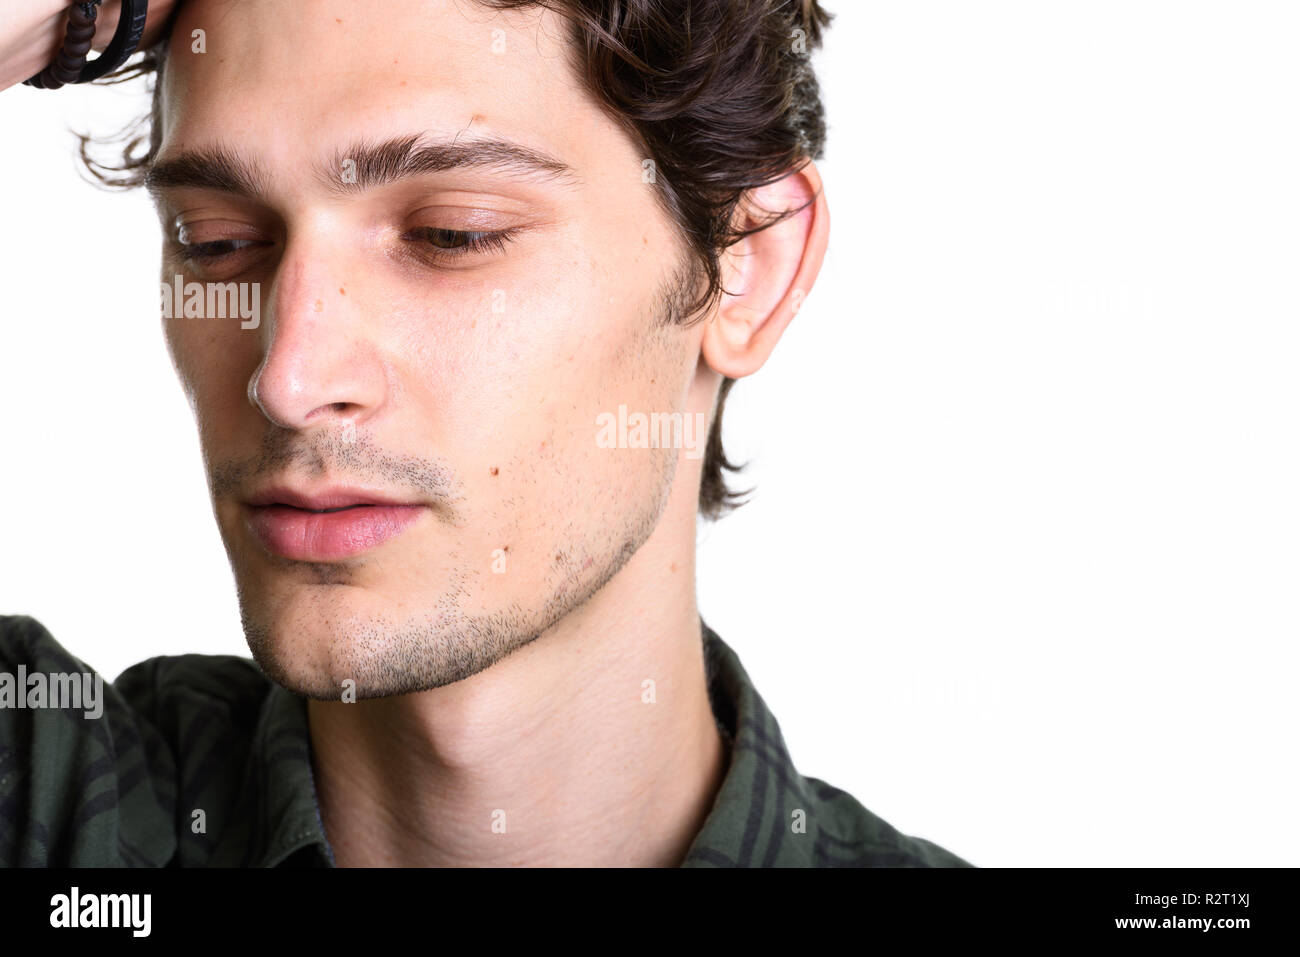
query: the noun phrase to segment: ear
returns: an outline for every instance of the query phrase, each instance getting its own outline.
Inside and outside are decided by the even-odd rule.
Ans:
[[[746,193],[737,209],[737,221],[747,230],[775,212],[802,207],[802,211],[735,244],[723,253],[720,264],[724,293],[713,321],[708,324],[701,343],[702,357],[714,371],[726,377],[739,378],[752,374],[764,364],[787,326],[810,291],[821,268],[829,238],[829,216],[820,176],[811,160],[800,169],[767,186]]]

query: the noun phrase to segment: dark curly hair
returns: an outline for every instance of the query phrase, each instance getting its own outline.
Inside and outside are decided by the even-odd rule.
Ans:
[[[819,86],[809,60],[833,18],[817,0],[473,0],[496,10],[540,6],[563,16],[571,27],[571,65],[603,108],[655,164],[655,195],[688,248],[700,294],[683,302],[676,321],[692,323],[710,312],[722,295],[719,257],[729,246],[806,208],[773,211],[755,227],[740,230],[737,215],[746,191],[768,185],[824,155],[826,128]],[[168,29],[160,41],[131,63],[97,82],[116,83],[152,74],[153,96],[151,114],[101,142],[121,144],[120,163],[102,164],[89,154],[93,138],[79,133],[81,162],[100,185],[126,189],[141,186],[160,145],[162,127],[158,78],[164,70]],[[723,472],[744,469],[728,460],[722,446],[721,423],[725,401],[735,379],[723,377],[705,450],[699,500],[700,513],[715,520],[744,502],[748,492],[729,489]]]

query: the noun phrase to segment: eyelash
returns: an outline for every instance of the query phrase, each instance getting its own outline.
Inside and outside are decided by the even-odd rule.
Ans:
[[[476,231],[460,231],[434,227],[419,227],[407,232],[403,238],[410,237],[422,238],[420,253],[431,256],[436,259],[447,261],[474,253],[485,252],[501,252],[512,239],[517,230],[513,228],[490,232]],[[435,234],[463,241],[461,245],[453,247],[437,246],[429,237]]]
[[[445,262],[457,259],[470,254],[489,251],[501,252],[514,236],[516,229],[508,229],[491,232],[453,230],[436,227],[418,227],[402,235],[404,239],[414,238],[420,240],[420,253]],[[222,252],[211,252],[214,247],[231,246],[235,244],[257,245],[256,241],[237,239],[187,244],[180,244],[180,258],[187,263],[212,263],[232,254],[240,247]],[[438,245],[431,239],[434,235],[459,245],[450,246]]]

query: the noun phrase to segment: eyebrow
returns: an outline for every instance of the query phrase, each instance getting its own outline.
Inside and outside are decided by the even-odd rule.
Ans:
[[[355,194],[419,175],[461,169],[484,169],[516,180],[554,183],[571,188],[582,182],[573,168],[551,155],[501,138],[477,136],[447,140],[432,139],[425,134],[413,134],[380,141],[359,141],[334,152],[331,162],[314,164],[311,174],[325,190],[338,194]],[[262,199],[269,194],[267,178],[258,165],[242,153],[220,144],[183,151],[174,156],[157,159],[150,167],[143,183],[155,198],[165,189],[202,188]]]

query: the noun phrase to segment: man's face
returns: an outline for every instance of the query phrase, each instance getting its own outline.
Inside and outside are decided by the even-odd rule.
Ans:
[[[679,273],[681,246],[643,178],[643,155],[586,94],[571,71],[565,23],[535,8],[499,14],[468,0],[326,0],[306,6],[293,0],[193,0],[180,9],[164,71],[161,165],[189,153],[237,155],[257,189],[244,196],[230,174],[190,186],[200,165],[172,166],[158,195],[165,231],[163,281],[259,283],[260,319],[165,318],[168,347],[196,415],[218,523],[234,570],[249,647],[270,675],[299,693],[332,698],[347,678],[361,697],[426,689],[473,674],[531,639],[606,582],[653,531],[674,481],[678,450],[599,448],[596,416],[619,410],[684,413],[695,385],[701,326],[664,325],[664,298]],[[408,177],[397,150],[370,157],[365,148],[418,136],[423,144],[466,147]],[[565,165],[540,169],[478,144],[502,140]]]

